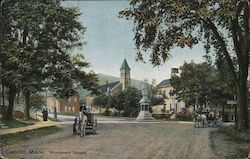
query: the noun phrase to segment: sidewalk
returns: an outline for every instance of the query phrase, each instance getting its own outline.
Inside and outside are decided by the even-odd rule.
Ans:
[[[38,122],[33,125],[26,126],[17,128],[13,128],[3,129],[0,130],[0,136],[3,135],[15,133],[19,132],[23,132],[25,131],[37,129],[47,127],[53,126],[57,125],[57,123],[52,121],[40,121],[42,122]]]

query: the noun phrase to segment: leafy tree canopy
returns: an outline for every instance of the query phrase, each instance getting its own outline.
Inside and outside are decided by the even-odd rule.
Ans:
[[[187,106],[192,105],[201,105],[199,106],[208,105],[225,105],[227,99],[232,98],[235,92],[231,89],[233,85],[229,75],[225,71],[224,75],[228,75],[229,77],[224,76],[213,66],[207,63],[203,63],[197,64],[193,62],[189,63],[184,63],[180,68],[180,76],[172,76],[171,83],[173,87],[171,94],[176,95],[179,100],[184,100],[187,104]]]
[[[97,106],[101,106],[107,109],[111,108],[115,108],[117,111],[122,112],[123,112],[122,116],[132,117],[133,115],[133,117],[138,115],[140,108],[139,102],[141,98],[141,94],[139,90],[133,87],[129,87],[131,88],[128,88],[123,91],[121,91],[111,95],[105,95],[105,94],[97,96],[94,100],[93,104]]]
[[[80,14],[78,8],[66,8],[61,5],[60,1],[56,0],[50,0],[46,1],[40,0],[25,0],[21,1],[15,0],[5,0],[2,5],[1,31],[1,41],[0,45],[1,49],[0,55],[1,59],[1,74],[0,76],[3,80],[5,86],[9,87],[13,90],[11,95],[13,101],[16,91],[22,91],[28,100],[31,93],[44,90],[44,88],[48,88],[57,96],[66,98],[77,93],[77,88],[82,87],[97,93],[97,78],[95,72],[88,72],[86,69],[89,65],[84,58],[83,55],[71,55],[71,51],[73,48],[80,47],[84,44],[82,41],[82,36],[86,29],[81,23],[78,18]],[[8,113],[11,116],[13,106],[10,105]],[[26,113],[29,109],[29,103],[27,100],[26,105]]]
[[[130,3],[130,7],[120,12],[120,17],[133,20],[135,25],[134,29],[135,35],[134,40],[138,50],[137,59],[144,61],[143,54],[148,51],[151,52],[150,57],[151,63],[155,66],[159,65],[167,61],[169,57],[169,50],[175,47],[187,47],[191,48],[200,42],[202,42],[209,58],[211,49],[215,54],[216,59],[225,60],[233,79],[234,86],[237,91],[237,99],[238,105],[237,109],[238,117],[236,123],[237,128],[241,130],[248,128],[248,111],[247,82],[249,58],[249,10],[250,4],[249,0],[186,0],[160,0],[156,1],[148,0],[132,0]]]

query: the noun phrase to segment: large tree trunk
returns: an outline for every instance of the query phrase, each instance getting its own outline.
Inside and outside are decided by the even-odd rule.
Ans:
[[[240,79],[237,85],[237,118],[236,122],[237,122],[236,126],[238,130],[247,129],[248,127],[248,100],[247,83],[247,79],[245,78],[240,78]]]
[[[10,86],[9,89],[9,94],[8,101],[9,99],[9,104],[6,114],[6,119],[8,120],[12,120],[13,118],[13,114],[12,116],[14,106],[14,102],[16,93],[16,90],[15,86]]]
[[[29,119],[30,117],[29,108],[30,110],[30,92],[29,91],[25,91],[24,94],[24,108],[25,106],[24,111],[24,119]]]
[[[3,115],[2,116],[4,120],[6,117],[5,103],[5,95],[4,82],[2,77],[1,82],[2,92],[1,96],[2,94],[2,105],[3,111]]]

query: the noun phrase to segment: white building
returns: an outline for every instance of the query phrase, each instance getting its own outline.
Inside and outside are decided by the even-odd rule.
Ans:
[[[157,85],[158,89],[162,92],[161,93],[165,95],[166,99],[165,100],[165,104],[166,110],[172,111],[170,110],[172,110],[176,113],[178,113],[182,111],[182,108],[185,108],[185,104],[184,101],[178,101],[175,96],[170,95],[170,93],[173,89],[172,85],[171,84],[171,79],[166,79],[162,81]],[[178,68],[172,68],[171,71],[171,77],[178,75],[179,75]]]

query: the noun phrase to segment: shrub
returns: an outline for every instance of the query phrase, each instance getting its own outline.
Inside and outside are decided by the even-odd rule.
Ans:
[[[193,118],[192,114],[186,113],[180,113],[176,115],[176,120],[187,121],[192,121],[193,119]]]

